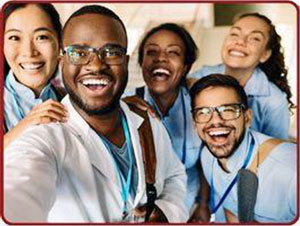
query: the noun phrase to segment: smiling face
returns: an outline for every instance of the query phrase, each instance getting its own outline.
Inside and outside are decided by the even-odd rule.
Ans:
[[[35,93],[38,96],[53,74],[57,65],[57,60],[59,53],[58,37],[49,17],[43,10],[36,5],[30,4],[22,8],[16,10],[8,17],[5,24],[4,45],[4,51],[5,57],[14,74],[19,82],[32,89]]]
[[[230,156],[235,150],[241,142],[243,138],[245,131],[246,126],[250,126],[251,122],[251,114],[250,110],[245,110],[247,111],[242,111],[240,117],[236,119],[227,121],[221,119],[216,111],[214,111],[211,120],[206,123],[195,123],[198,134],[214,156],[218,158],[226,158]],[[195,108],[208,107],[216,107],[229,104],[239,103],[241,102],[234,89],[233,88],[217,87],[208,87],[200,92],[195,98]]]
[[[122,63],[117,65],[108,65],[101,60],[93,53],[89,63],[82,65],[75,65],[70,62],[66,53],[60,62],[62,69],[64,83],[73,103],[80,109],[89,115],[104,114],[111,111],[118,105],[120,97],[122,94],[126,86],[128,77],[128,56],[124,55],[124,59]],[[83,46],[95,48],[99,48],[112,45],[127,48],[126,35],[120,23],[116,20],[107,16],[96,14],[85,14],[72,18],[69,22],[64,32],[63,45],[64,47],[72,45]]]
[[[238,20],[231,28],[228,35],[225,39],[223,44],[221,53],[223,61],[228,68],[234,69],[245,70],[245,72],[252,72],[256,66],[260,63],[264,63],[271,55],[271,50],[266,49],[269,38],[269,26],[261,19],[253,16],[249,16]]]
[[[180,37],[176,33],[166,30],[160,30],[148,38],[145,44],[143,55],[142,70],[144,79],[150,91],[151,92],[157,95],[160,95],[178,90],[181,81],[186,74],[187,66],[184,64],[185,60],[186,48],[184,43]]]

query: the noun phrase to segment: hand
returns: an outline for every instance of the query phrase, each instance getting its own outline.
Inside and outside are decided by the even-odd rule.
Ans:
[[[52,122],[66,122],[68,117],[68,113],[65,107],[60,103],[51,99],[48,100],[40,104],[35,106],[24,118],[24,119],[20,121],[24,126],[25,127],[32,125],[46,124]]]
[[[146,221],[144,222],[168,222],[168,221],[166,217],[162,211],[159,207],[155,205],[154,209],[153,210],[150,215],[149,219]],[[132,212],[133,215],[138,218],[145,218],[146,212],[146,207],[145,205],[134,209]]]
[[[188,221],[189,223],[194,222],[192,223],[199,222],[210,222],[210,214],[211,216],[210,209],[208,203],[209,202],[201,201],[201,203],[197,203],[195,208],[189,220]]]
[[[151,105],[147,104],[149,103],[147,102],[136,95],[132,96],[129,96],[122,99],[126,102],[126,103],[134,106],[144,111],[147,111],[150,115],[151,117],[155,118],[159,118],[159,117]]]
[[[16,126],[7,133],[5,134],[4,139],[4,148],[11,142],[15,139],[26,129],[30,126],[33,125],[46,124],[52,122],[66,122],[68,117],[68,113],[64,106],[60,103],[51,99],[48,100],[40,104],[35,106]]]

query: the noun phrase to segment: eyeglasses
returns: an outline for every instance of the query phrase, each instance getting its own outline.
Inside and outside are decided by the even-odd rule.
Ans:
[[[244,105],[240,103],[236,103],[232,104],[228,104],[216,107],[204,107],[196,108],[191,111],[193,115],[194,121],[197,123],[205,123],[209,122],[212,118],[214,110],[215,111],[216,111],[221,119],[225,121],[233,120],[239,118],[243,109],[246,109],[245,105]]]
[[[72,64],[77,65],[85,65],[91,62],[93,53],[95,53],[100,60],[106,64],[111,65],[118,65],[123,63],[125,58],[126,53],[126,49],[118,45],[111,45],[111,44],[102,47],[98,49],[99,48],[94,48],[86,46],[75,45],[71,45],[64,48],[64,50],[63,54],[67,54],[68,59]]]

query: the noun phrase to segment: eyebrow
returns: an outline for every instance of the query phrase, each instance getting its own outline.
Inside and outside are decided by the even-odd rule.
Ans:
[[[256,33],[260,34],[264,37],[265,37],[264,33],[262,31],[258,30],[254,30],[249,33]],[[243,30],[241,28],[237,26],[233,26],[233,28],[232,26],[230,30],[236,29],[240,31]]]
[[[52,33],[53,33],[53,30],[46,27],[41,27],[36,29],[35,28],[34,32],[44,31],[48,31]],[[5,34],[11,32],[21,32],[21,30],[15,29],[10,29],[6,31],[5,30]]]
[[[175,46],[180,48],[181,50],[182,48],[183,47],[177,44],[171,44],[166,47],[170,47]],[[147,46],[159,46],[159,45],[154,43],[150,43],[146,45],[145,44],[145,48]]]

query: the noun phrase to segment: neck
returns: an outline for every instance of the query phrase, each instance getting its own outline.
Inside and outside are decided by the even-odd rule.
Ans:
[[[250,78],[254,71],[254,69],[249,69],[247,70],[243,69],[226,67],[225,72],[225,74],[229,75],[233,77],[239,81],[240,85],[244,87],[245,86],[247,82]]]
[[[121,110],[119,107],[115,109],[111,112],[101,115],[89,115],[85,112],[75,107],[79,113],[85,120],[97,133],[102,135],[112,143],[119,147],[120,147],[124,144],[125,138],[122,126],[121,116],[120,111]]]
[[[160,94],[156,94],[150,91],[150,94],[151,96],[154,100],[160,111],[163,115],[166,115],[169,110],[174,104],[177,97],[179,93],[179,86],[176,90],[172,90],[167,92],[168,93]]]

